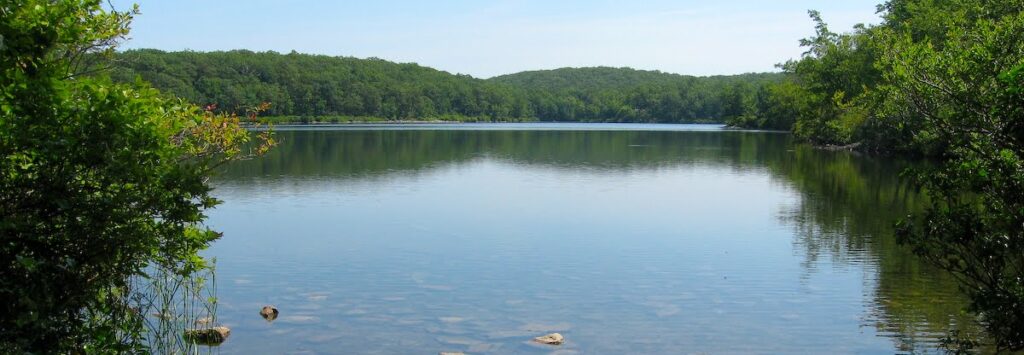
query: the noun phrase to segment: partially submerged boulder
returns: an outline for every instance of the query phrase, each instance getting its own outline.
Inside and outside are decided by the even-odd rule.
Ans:
[[[230,329],[222,326],[218,327],[200,329],[186,330],[184,334],[185,339],[197,344],[213,346],[219,345],[225,341],[230,334]]]
[[[560,345],[564,342],[564,338],[561,334],[557,333],[553,333],[533,338],[534,342],[543,344],[552,345]]]
[[[266,305],[261,309],[260,314],[263,318],[269,322],[274,320],[278,317],[279,313],[278,309],[275,307],[270,305]]]

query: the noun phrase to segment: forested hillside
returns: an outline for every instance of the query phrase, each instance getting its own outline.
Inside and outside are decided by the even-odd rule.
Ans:
[[[742,116],[748,111],[761,87],[783,81],[783,75],[776,73],[747,74],[726,76],[698,77],[626,68],[597,67],[593,68],[565,68],[553,70],[531,71],[496,77],[488,80],[509,85],[527,93],[539,118],[546,120],[560,120],[564,117],[576,117],[572,120],[592,121],[669,122],[721,121]]]
[[[145,49],[118,53],[113,76],[116,81],[130,81],[140,77],[162,91],[204,105],[216,105],[219,111],[240,111],[263,102],[272,103],[266,116],[293,121],[386,119],[393,120],[530,121],[675,122],[720,121],[743,114],[743,106],[764,84],[781,81],[782,74],[750,74],[734,76],[698,77],[621,68],[591,68],[528,72],[483,80],[464,75],[457,75],[413,64],[401,64],[378,59],[363,59],[292,53],[238,51],[218,52],[167,52]]]
[[[677,74],[665,73],[658,71],[647,71],[628,68],[597,67],[589,68],[563,68],[551,70],[544,70],[528,71],[494,77],[488,80],[523,87],[527,87],[549,91],[578,90],[625,89],[645,84],[670,84],[696,78]]]
[[[782,76],[777,73],[754,73],[737,75],[702,77],[691,76],[654,71],[638,70],[630,68],[595,67],[587,68],[563,68],[551,70],[528,71],[495,77],[487,80],[511,85],[522,88],[538,89],[549,91],[581,91],[624,90],[646,85],[658,86],[677,85],[681,83],[692,85],[701,84],[710,87],[721,88],[726,86],[747,84],[758,85],[781,80]]]
[[[412,64],[398,64],[378,59],[360,59],[291,53],[286,55],[271,52],[257,53],[249,51],[209,52],[165,52],[157,50],[133,50],[118,54],[113,77],[119,81],[129,81],[138,76],[162,91],[204,105],[214,104],[222,111],[237,111],[268,101],[271,105],[266,114],[272,116],[305,116],[309,117],[342,116],[375,117],[394,119],[442,118],[448,116],[464,116],[503,120],[530,116],[525,97],[509,88],[466,76],[456,75]]]

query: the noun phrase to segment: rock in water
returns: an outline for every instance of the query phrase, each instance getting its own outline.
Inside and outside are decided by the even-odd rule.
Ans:
[[[564,342],[564,338],[561,334],[557,333],[553,333],[546,335],[537,337],[532,340],[538,343],[550,345],[560,345]]]
[[[263,307],[260,312],[260,315],[269,322],[274,320],[278,317],[279,313],[278,309],[276,307],[268,305]]]
[[[230,329],[226,327],[216,327],[212,328],[187,330],[184,335],[186,339],[197,344],[213,346],[219,345],[225,341],[230,334]]]

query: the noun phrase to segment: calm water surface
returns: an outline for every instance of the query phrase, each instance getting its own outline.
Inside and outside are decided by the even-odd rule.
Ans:
[[[880,353],[934,351],[935,337],[959,320],[960,300],[950,279],[928,268],[895,243],[890,223],[914,209],[921,198],[896,178],[905,164],[795,146],[787,133],[733,131],[705,125],[518,125],[355,126],[279,129],[280,146],[267,157],[231,166],[216,182],[216,195],[225,202],[210,214],[209,223],[226,234],[208,253],[217,258],[218,319],[233,331],[221,354],[277,353],[314,354],[352,353],[435,354],[439,352],[557,354],[594,353]],[[560,348],[530,344],[530,338],[557,330],[568,338]],[[281,311],[280,318],[269,324],[257,314],[263,304],[275,304]]]

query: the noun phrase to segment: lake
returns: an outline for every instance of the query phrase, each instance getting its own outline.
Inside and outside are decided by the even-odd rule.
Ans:
[[[233,164],[215,181],[215,195],[225,202],[209,213],[209,225],[225,234],[206,254],[217,259],[218,320],[233,329],[231,337],[218,351],[225,354],[274,353],[309,354],[435,354],[446,351],[474,354],[679,353],[855,353],[934,352],[937,340],[953,324],[970,323],[959,311],[964,304],[952,279],[926,265],[896,243],[891,226],[896,219],[920,208],[922,197],[897,177],[908,162],[816,150],[797,144],[785,133],[728,130],[714,125],[535,124],[278,127],[279,146],[264,158]],[[567,338],[562,346],[531,344],[530,338],[557,331]],[[257,314],[264,304],[276,305],[282,314],[272,323]]]

